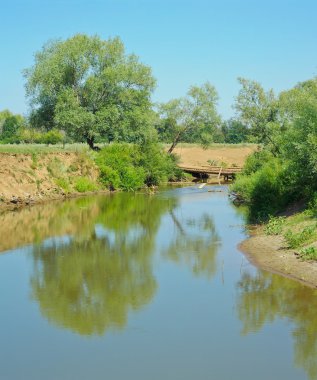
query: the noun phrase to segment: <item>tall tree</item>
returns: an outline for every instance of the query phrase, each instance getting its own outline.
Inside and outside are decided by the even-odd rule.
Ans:
[[[149,67],[141,63],[135,55],[125,55],[124,45],[119,38],[103,40],[97,36],[91,37],[82,34],[78,34],[64,41],[59,40],[47,43],[35,56],[35,64],[24,72],[27,81],[26,86],[27,95],[30,99],[32,108],[31,121],[35,126],[51,130],[54,126],[66,131],[72,137],[86,141],[92,149],[97,137],[101,136],[109,140],[136,142],[144,139],[150,128],[152,115],[150,95],[154,88],[155,82]]]
[[[273,153],[277,153],[279,149],[272,136],[275,134],[275,130],[278,129],[277,119],[278,109],[278,104],[272,89],[266,92],[258,82],[242,78],[237,78],[241,86],[242,86],[236,99],[234,107],[238,114],[238,119],[249,128],[255,142],[263,144],[271,144]]]
[[[161,123],[163,124],[165,133],[172,138],[172,143],[168,151],[170,154],[179,142],[189,137],[192,141],[199,142],[206,146],[212,141],[214,132],[220,124],[220,117],[217,111],[216,107],[218,99],[218,95],[216,89],[208,82],[200,86],[191,86],[186,97],[175,99],[159,106],[159,111],[161,118]]]

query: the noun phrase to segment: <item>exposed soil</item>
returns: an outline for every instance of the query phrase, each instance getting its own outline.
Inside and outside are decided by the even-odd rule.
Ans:
[[[265,235],[262,228],[257,228],[250,238],[242,242],[239,246],[239,248],[253,264],[265,270],[282,275],[286,277],[294,279],[309,286],[316,288],[317,286],[317,263],[313,262],[301,261],[296,255],[295,251],[286,248],[283,237],[279,236],[269,236]]]
[[[71,194],[67,194],[58,184],[58,180],[63,179],[74,180],[80,176],[85,176],[95,182],[98,177],[98,169],[82,153],[64,152],[62,153],[54,153],[34,155],[28,154],[18,154],[0,153],[0,205],[1,209],[10,208],[15,208],[22,205],[36,203],[50,199],[57,199]]]

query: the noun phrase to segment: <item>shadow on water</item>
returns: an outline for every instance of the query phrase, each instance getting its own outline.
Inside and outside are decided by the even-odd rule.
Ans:
[[[311,380],[317,379],[317,317],[316,313],[317,307],[317,290],[305,286],[297,283],[289,279],[263,271],[259,271],[255,274],[244,272],[238,285],[239,295],[237,306],[239,318],[243,323],[242,334],[245,335],[259,331],[268,323],[270,323],[277,319],[286,319],[291,322],[294,326],[292,335],[294,340],[294,364],[298,367],[303,368]]]

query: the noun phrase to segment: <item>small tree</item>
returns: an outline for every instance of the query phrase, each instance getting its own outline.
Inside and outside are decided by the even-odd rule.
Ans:
[[[206,146],[213,140],[213,134],[220,124],[221,119],[216,109],[216,105],[218,100],[218,96],[216,90],[211,84],[207,82],[201,86],[191,86],[186,97],[172,100],[159,106],[159,112],[165,133],[172,137],[172,144],[167,152],[172,153],[177,144],[184,139],[189,138]]]
[[[3,110],[5,111],[0,112],[0,138],[3,142],[10,143],[15,143],[19,142],[19,132],[25,125],[25,121],[24,117],[18,114],[14,114],[7,110]]]

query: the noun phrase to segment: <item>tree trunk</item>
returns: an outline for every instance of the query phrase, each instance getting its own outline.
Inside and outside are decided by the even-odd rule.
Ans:
[[[94,137],[88,137],[86,138],[87,142],[88,146],[89,144],[90,149],[94,150],[95,151],[99,151],[100,149],[100,148],[94,145]]]
[[[180,139],[181,135],[183,131],[179,131],[174,140],[172,144],[167,153],[170,154],[171,154],[174,149],[178,143]]]

